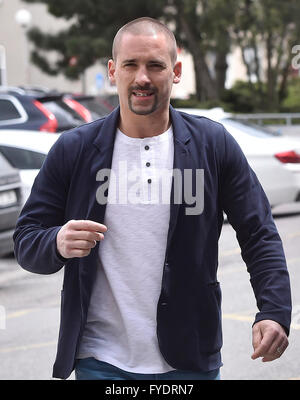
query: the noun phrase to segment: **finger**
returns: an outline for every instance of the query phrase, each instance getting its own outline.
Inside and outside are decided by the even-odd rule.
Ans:
[[[98,232],[82,231],[74,230],[76,231],[70,231],[66,233],[66,240],[72,241],[75,240],[80,240],[95,241],[99,241],[103,239],[104,237],[104,235],[103,234]]]
[[[269,362],[273,361],[279,357],[275,356],[269,355],[271,356],[266,356],[262,358],[262,362]]]
[[[255,325],[253,329],[252,342],[254,352],[251,357],[253,359],[255,359],[259,357],[257,354],[257,350],[259,347],[262,339],[262,335],[260,330],[259,327],[255,327]]]
[[[93,248],[96,246],[96,242],[95,240],[91,241],[81,240],[74,240],[72,243],[72,248],[80,249],[85,250]]]
[[[274,359],[277,358],[281,357],[281,356],[284,352],[288,346],[288,341],[286,337],[282,338],[281,338],[272,345],[269,352],[273,357],[274,355]]]
[[[269,362],[277,359],[281,357],[285,350],[287,346],[281,340],[281,344],[278,342],[271,346],[270,350],[269,348],[269,353],[264,356],[262,360],[264,362]]]
[[[90,249],[84,250],[86,249],[75,249],[75,248],[70,250],[70,257],[75,258],[81,258],[86,256],[89,255],[91,250]]]
[[[265,356],[268,353],[271,346],[273,342],[273,336],[267,332],[266,332],[261,341],[259,345],[255,350],[252,356],[252,359],[256,359],[256,358]]]
[[[267,352],[272,356],[273,356],[277,358],[280,357],[283,351],[282,347],[283,341],[284,340],[274,340],[274,341],[270,347],[269,351]]]
[[[71,228],[75,230],[80,230],[96,232],[105,232],[107,231],[107,227],[105,225],[98,223],[94,221],[88,220],[72,220],[69,225],[70,225]]]

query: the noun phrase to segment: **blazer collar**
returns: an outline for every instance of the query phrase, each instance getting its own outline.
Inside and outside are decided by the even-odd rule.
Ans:
[[[118,107],[110,113],[107,117],[105,117],[103,124],[96,138],[93,143],[98,149],[99,151],[104,152],[111,148],[113,148],[114,145],[115,135],[118,127],[120,115],[120,108]]]
[[[102,153],[114,147],[115,134],[119,123],[120,113],[120,107],[118,107],[113,111],[106,117],[102,126],[99,133],[94,141],[94,144]],[[190,138],[190,134],[187,130],[182,117],[179,112],[175,110],[171,105],[170,108],[170,116],[172,124],[175,143],[176,144],[186,145]]]
[[[175,141],[175,146],[177,142],[178,143],[184,145],[186,145],[190,139],[190,134],[185,125],[182,117],[180,113],[177,111],[171,106],[170,107],[170,116],[172,124],[174,137]]]

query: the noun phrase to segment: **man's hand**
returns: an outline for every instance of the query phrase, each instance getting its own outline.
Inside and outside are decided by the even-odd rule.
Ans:
[[[253,326],[252,335],[252,340],[254,352],[251,357],[252,359],[256,359],[263,356],[262,361],[265,362],[272,361],[280,357],[288,346],[288,340],[285,331],[282,326],[278,323],[272,320],[263,320],[258,322]]]
[[[108,231],[106,226],[96,222],[88,220],[71,220],[61,227],[57,235],[56,241],[57,245],[57,249],[60,255],[66,259],[70,258],[79,257],[79,258],[87,256],[90,252],[92,248],[96,246],[97,241],[103,240],[104,237],[103,232]]]

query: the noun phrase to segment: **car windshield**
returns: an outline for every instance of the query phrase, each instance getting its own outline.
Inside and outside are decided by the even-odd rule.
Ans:
[[[247,121],[241,121],[236,119],[230,118],[226,118],[221,121],[221,122],[228,126],[242,130],[245,133],[252,136],[263,138],[265,138],[277,136],[281,136],[282,135],[278,132],[273,132],[266,128],[249,122]]]
[[[46,157],[46,155],[42,153],[25,149],[8,146],[4,145],[0,145],[0,149],[1,153],[5,156],[12,166],[18,169],[40,169]]]

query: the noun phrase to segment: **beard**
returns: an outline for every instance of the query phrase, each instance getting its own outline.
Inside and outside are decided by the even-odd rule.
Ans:
[[[157,109],[158,103],[157,89],[150,87],[141,87],[137,86],[129,89],[128,94],[128,102],[129,108],[131,111],[137,115],[148,115],[152,113]],[[132,100],[134,95],[133,92],[139,90],[149,90],[153,93],[152,95],[153,99],[152,100],[152,104],[147,107],[147,106],[141,107],[143,106],[138,105],[134,105]]]

